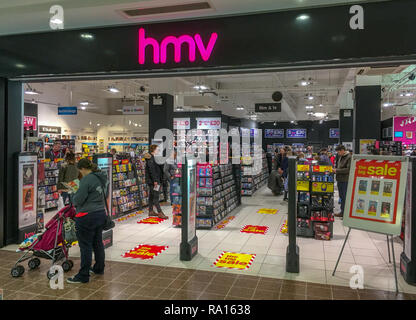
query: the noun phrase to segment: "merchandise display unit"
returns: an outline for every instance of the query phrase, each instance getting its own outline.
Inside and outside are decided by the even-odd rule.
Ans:
[[[261,161],[261,168],[259,168],[260,172],[255,175],[244,175],[244,168],[247,167],[254,168],[255,162],[254,157],[242,157],[241,164],[242,168],[241,173],[241,196],[251,196],[259,189],[264,185],[267,184],[268,176],[269,175],[268,170],[268,166],[265,152],[262,150]]]
[[[318,240],[330,240],[333,236],[333,227],[334,217],[333,213],[334,205],[334,174],[331,166],[323,166],[304,164],[298,164],[297,169],[297,235],[305,237],[313,237]]]
[[[136,171],[135,166],[127,159],[122,160],[113,160],[113,177],[112,214],[113,217],[117,217],[131,213],[133,211],[142,209],[142,201],[137,180]]]
[[[135,160],[135,164],[137,179],[137,184],[139,188],[139,191],[141,199],[141,203],[142,207],[144,207],[148,205],[148,187],[145,180],[145,161],[142,157],[137,157]]]
[[[59,170],[64,159],[56,159],[55,161],[51,161],[48,159],[43,160],[44,168],[44,179],[41,181],[39,181],[38,190],[39,194],[44,195],[45,200],[45,204],[44,208],[47,210],[52,209],[57,209],[58,207],[59,194],[57,189]]]
[[[232,164],[217,165],[205,164],[197,164],[197,228],[211,228],[236,208],[240,203]]]

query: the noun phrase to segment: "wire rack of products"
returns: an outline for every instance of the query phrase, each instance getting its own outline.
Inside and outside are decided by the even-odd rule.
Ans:
[[[318,240],[330,240],[333,236],[333,225],[334,217],[333,213],[334,203],[334,174],[331,166],[314,166],[306,164],[297,164],[297,235],[305,237],[313,237]]]
[[[213,166],[212,164],[197,164],[197,228],[211,228],[236,208],[240,204],[240,200],[238,196],[237,188],[235,183],[234,172],[232,164],[220,165]]]
[[[112,202],[112,214],[117,217],[131,212],[142,208],[138,182],[137,183],[136,168],[127,158],[122,160],[113,160],[113,166],[112,183],[113,187]]]
[[[43,167],[44,173],[41,174],[44,179],[40,180],[38,186],[38,199],[40,196],[46,210],[53,209],[57,209],[58,205],[59,195],[57,187],[59,172],[59,170],[63,162],[63,159],[55,159],[53,162],[48,159],[44,159],[43,162]]]

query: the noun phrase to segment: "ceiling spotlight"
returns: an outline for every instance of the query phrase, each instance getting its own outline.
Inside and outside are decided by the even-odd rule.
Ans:
[[[183,109],[183,107],[181,106],[179,106],[175,109],[178,111],[182,111]]]
[[[323,120],[321,120],[320,119],[319,124],[323,124]]]
[[[86,110],[86,107],[85,106],[81,106],[81,110]]]
[[[275,120],[274,125],[275,126],[277,126],[277,122]]]
[[[97,126],[100,126],[100,123],[97,123]]]
[[[311,105],[308,105],[304,107],[307,109],[312,109],[315,107]]]
[[[314,116],[320,118],[322,118],[326,116],[326,114],[321,112],[318,112],[314,113]]]
[[[236,110],[244,110],[244,107],[242,106],[238,106],[237,105]]]
[[[81,33],[80,37],[83,39],[90,40],[94,39],[94,36],[92,34],[88,33]]]
[[[413,96],[413,93],[412,92],[408,92],[404,95],[407,97],[409,97]]]
[[[89,105],[89,102],[87,101],[83,101],[79,103],[81,104],[79,105],[85,106]]]
[[[296,121],[291,120],[290,123],[292,123],[292,124]]]
[[[313,100],[315,98],[311,95],[309,95],[308,98],[308,100]]]
[[[308,115],[312,115],[315,114],[311,111],[308,111],[307,114]]]
[[[142,127],[142,124],[137,125],[140,127]]]
[[[193,88],[201,92],[201,91],[206,90],[207,90],[210,88],[204,85],[200,85],[198,84],[193,87]]]
[[[118,93],[121,91],[113,86],[109,86],[111,87],[107,87],[109,88],[106,90],[112,93]]]
[[[388,103],[384,103],[383,106],[386,107],[390,107],[394,105],[393,103],[387,102]]]
[[[320,107],[323,107],[323,104],[319,104]]]
[[[303,21],[307,20],[309,19],[309,15],[303,14],[301,15],[299,15],[296,19],[296,20]]]
[[[136,123],[133,125],[136,127],[139,125]]]
[[[302,78],[300,82],[300,85],[303,86],[307,86],[311,83],[310,82],[306,80],[303,78]]]

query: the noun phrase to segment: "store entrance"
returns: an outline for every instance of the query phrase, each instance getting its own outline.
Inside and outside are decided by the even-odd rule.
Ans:
[[[279,278],[287,278],[314,282],[347,285],[350,278],[349,268],[358,262],[367,271],[377,275],[373,281],[375,287],[389,290],[391,268],[385,268],[387,248],[382,238],[355,230],[346,249],[336,278],[330,276],[346,233],[341,220],[335,217],[328,236],[319,238],[311,220],[309,232],[298,238],[301,255],[301,272],[297,276],[285,273],[287,238],[286,168],[279,156],[281,148],[283,153],[318,162],[324,157],[330,160],[335,157],[335,146],[342,143],[352,152],[352,126],[340,131],[340,109],[352,110],[352,90],[359,68],[340,69],[178,77],[174,78],[25,83],[25,151],[37,151],[43,171],[38,186],[39,214],[37,222],[39,226],[64,206],[58,187],[59,173],[65,165],[65,154],[73,151],[76,161],[86,156],[99,164],[100,159],[111,158],[109,174],[112,185],[111,196],[111,213],[116,223],[110,244],[106,250],[107,259],[125,262],[140,263],[223,272],[233,272]],[[183,142],[181,135],[194,129],[190,144],[203,142],[208,149],[228,152],[229,163],[200,163],[198,167],[197,234],[199,241],[199,254],[189,262],[180,261],[179,256],[181,213],[180,215],[180,169],[167,172],[175,177],[162,185],[160,196],[161,209],[168,219],[159,219],[148,215],[149,188],[145,180],[146,157],[150,145],[159,143],[149,132],[152,110],[150,97],[155,94],[167,94],[173,97],[172,129],[176,148]],[[239,132],[241,149],[247,148],[249,156],[237,155],[239,163],[231,163],[233,156],[230,139],[228,146],[221,146],[220,141],[202,141],[220,129]],[[244,175],[244,167],[254,167],[254,143],[261,137],[260,168],[255,175]],[[409,72],[414,66],[397,66],[394,74],[380,74],[386,83]],[[330,195],[333,203],[330,214],[339,213],[338,191],[335,183]],[[259,109],[264,104],[279,106],[276,110]],[[79,257],[79,249],[75,245],[69,254]],[[400,103],[402,89],[397,89],[395,99]],[[64,114],[70,110],[75,106],[76,114]],[[283,93],[281,98],[273,100],[277,92]],[[228,259],[240,262],[227,266]],[[401,242],[397,239],[398,253],[402,248]]]

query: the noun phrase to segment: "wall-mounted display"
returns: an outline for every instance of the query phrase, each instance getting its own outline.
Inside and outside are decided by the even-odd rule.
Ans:
[[[289,138],[301,138],[306,139],[307,137],[307,129],[287,129],[286,132],[286,137]]]
[[[330,128],[329,131],[329,137],[331,138],[335,138],[339,139],[340,137],[340,132],[339,128]]]
[[[264,137],[267,138],[284,138],[284,129],[265,129],[265,132]]]

